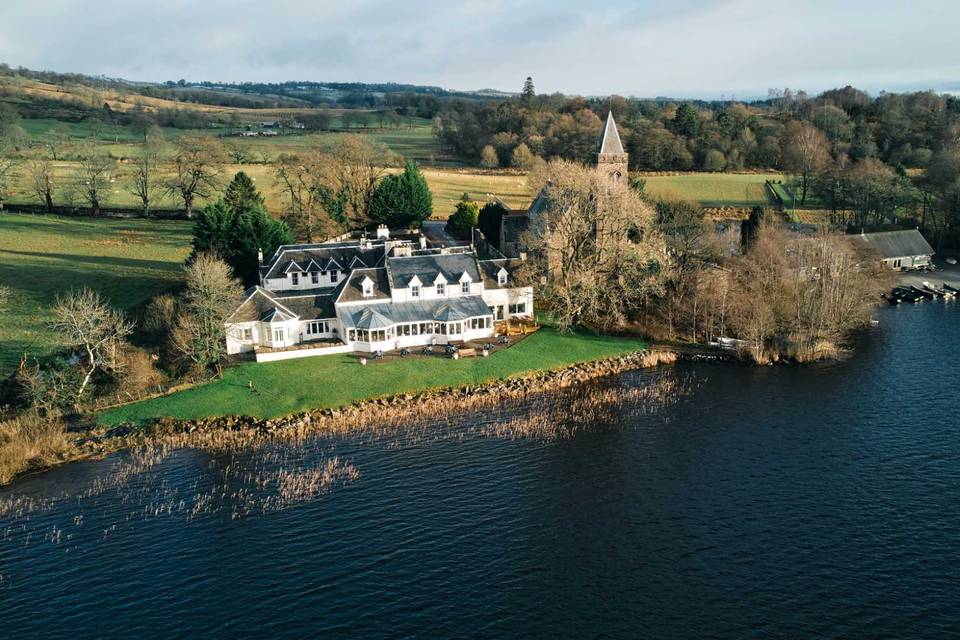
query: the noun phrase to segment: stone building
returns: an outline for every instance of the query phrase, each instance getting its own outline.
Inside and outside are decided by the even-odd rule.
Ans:
[[[501,252],[508,257],[515,258],[526,251],[523,242],[524,235],[531,233],[542,233],[542,228],[538,221],[547,204],[545,194],[540,192],[526,211],[511,211],[501,218],[500,245]],[[612,111],[608,115],[597,147],[596,168],[599,173],[608,177],[612,184],[618,184],[628,179],[628,155],[624,149]]]
[[[608,115],[598,148],[597,159],[597,170],[608,177],[614,184],[627,179],[628,173],[628,155],[624,150],[613,115],[611,110]]]

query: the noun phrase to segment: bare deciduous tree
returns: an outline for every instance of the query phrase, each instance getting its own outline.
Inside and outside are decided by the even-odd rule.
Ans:
[[[543,185],[543,208],[533,221],[524,241],[532,256],[523,270],[527,279],[540,288],[539,297],[552,311],[560,329],[566,330],[583,323],[600,330],[606,330],[625,323],[632,311],[638,309],[649,296],[662,291],[662,275],[667,256],[664,240],[654,226],[652,209],[622,183],[612,183],[593,169],[572,162],[554,161],[546,165],[538,181]]]
[[[812,124],[794,121],[788,125],[785,133],[786,141],[784,148],[784,164],[787,169],[800,174],[802,182],[801,205],[805,204],[810,178],[830,162],[829,140]]]
[[[241,284],[224,261],[211,254],[199,254],[186,269],[186,288],[178,306],[178,316],[170,336],[171,348],[179,355],[182,362],[192,369],[200,371],[213,368],[219,377],[221,373],[221,361],[226,355],[227,319],[236,307],[242,292]]]
[[[132,332],[134,325],[123,313],[110,307],[99,294],[89,289],[82,289],[57,298],[52,314],[51,328],[60,333],[67,345],[82,352],[81,363],[83,378],[76,395],[76,403],[80,401],[94,373],[98,371],[110,371],[116,368],[122,348],[126,339]]]
[[[284,217],[295,236],[300,240],[310,241],[328,238],[344,230],[344,225],[334,220],[327,208],[328,200],[332,193],[325,183],[323,166],[327,157],[315,151],[296,156],[283,155],[279,158],[274,174],[276,184],[281,187],[286,203]]]
[[[32,162],[29,167],[30,188],[37,199],[40,203],[45,205],[48,213],[52,213],[54,205],[53,197],[55,182],[52,163],[48,160],[43,159]]]
[[[91,147],[86,147],[81,151],[79,163],[75,175],[75,182],[82,197],[90,207],[93,214],[96,215],[100,213],[101,207],[108,199],[111,191],[109,186],[114,182],[113,169],[116,163],[108,157],[98,152]]]
[[[784,356],[802,360],[815,359],[835,352],[850,331],[867,323],[879,292],[890,285],[891,273],[881,269],[879,261],[864,253],[846,236],[824,232],[814,237],[798,237],[770,224],[764,224],[749,251],[731,262],[736,294],[730,312],[731,325],[740,336],[748,341],[752,355],[758,361]]]
[[[62,123],[58,123],[50,127],[46,134],[43,145],[50,154],[53,161],[60,161],[60,152],[66,144],[69,138],[65,127]]]
[[[133,173],[129,187],[129,192],[139,200],[144,214],[148,213],[155,199],[156,185],[156,172],[158,165],[158,152],[154,145],[147,141],[142,147],[137,155],[132,159]]]
[[[253,156],[249,145],[238,140],[231,140],[224,143],[224,147],[227,155],[234,164],[242,165],[252,162]]]
[[[11,183],[19,174],[20,159],[12,156],[7,156],[3,155],[2,145],[0,145],[0,210],[3,210],[4,197],[9,189]]]
[[[368,215],[369,207],[377,182],[386,172],[387,168],[395,163],[395,157],[384,146],[374,143],[364,136],[354,135],[342,135],[325,151],[316,166],[320,179],[333,193],[342,195],[344,202],[344,214],[350,226],[356,228],[364,226],[370,222]]]
[[[209,197],[220,185],[222,158],[222,151],[216,141],[206,136],[183,136],[176,142],[176,150],[172,163],[172,176],[165,184],[166,192],[182,200],[187,217],[191,217],[196,199]]]

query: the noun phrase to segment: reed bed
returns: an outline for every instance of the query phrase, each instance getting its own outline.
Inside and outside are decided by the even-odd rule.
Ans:
[[[160,420],[144,428],[119,427],[115,428],[97,427],[71,438],[64,447],[50,447],[56,454],[34,459],[34,466],[51,466],[60,462],[102,456],[120,450],[148,447],[164,451],[187,447],[225,451],[247,450],[275,440],[302,442],[319,434],[332,435],[351,433],[362,434],[371,430],[389,431],[401,426],[416,424],[428,425],[447,418],[505,406],[513,406],[539,394],[576,387],[596,379],[615,376],[624,372],[674,362],[677,354],[659,350],[645,351],[579,364],[562,369],[538,373],[485,385],[449,388],[368,400],[338,409],[328,409],[296,414],[277,420],[259,420],[254,418],[230,416],[192,421]],[[577,407],[569,408],[564,414],[575,416],[586,410],[588,399],[577,400]],[[599,397],[592,401],[598,406],[605,404]],[[0,475],[0,485],[12,477],[9,473],[5,480]],[[628,395],[642,392],[626,391]]]
[[[0,423],[0,485],[7,483],[16,475],[32,469],[52,466],[68,455],[71,447],[70,441],[64,431],[64,426],[62,422],[41,417],[30,413]]]
[[[331,491],[360,480],[360,470],[335,453],[343,435],[354,446],[401,447],[440,441],[476,438],[531,439],[548,442],[566,439],[597,428],[630,428],[642,416],[654,414],[683,397],[691,387],[690,380],[681,380],[671,373],[645,374],[645,380],[610,376],[665,361],[662,352],[647,352],[480,387],[469,387],[366,401],[347,408],[302,414],[271,422],[232,417],[192,423],[160,422],[142,431],[89,433],[73,447],[91,457],[126,448],[131,451],[80,491],[42,499],[9,494],[0,498],[0,516],[13,524],[0,531],[0,539],[47,540],[57,545],[68,540],[85,526],[82,507],[103,494],[114,493],[128,509],[118,522],[157,517],[182,517],[187,521],[216,514],[239,518],[276,512],[320,499]],[[179,451],[190,448],[211,451],[209,474],[201,474],[190,484],[176,486],[161,475],[160,466]],[[41,532],[29,527],[31,515],[67,504],[73,519]],[[116,529],[116,523],[99,533],[108,538]]]

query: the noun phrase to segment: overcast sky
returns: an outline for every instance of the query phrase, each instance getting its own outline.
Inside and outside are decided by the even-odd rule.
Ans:
[[[16,66],[145,80],[279,81],[288,80],[403,82],[466,89],[494,88],[518,92],[525,76],[533,76],[538,91],[598,95],[745,97],[765,94],[768,87],[788,87],[810,91],[852,84],[872,91],[960,87],[960,4],[957,0],[871,1],[689,0],[596,2],[500,0],[342,0],[334,2],[323,0],[0,0],[0,61]]]

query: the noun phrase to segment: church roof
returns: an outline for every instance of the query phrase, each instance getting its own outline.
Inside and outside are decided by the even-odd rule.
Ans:
[[[609,111],[603,134],[601,138],[598,153],[603,154],[625,154],[612,112],[613,111]]]

